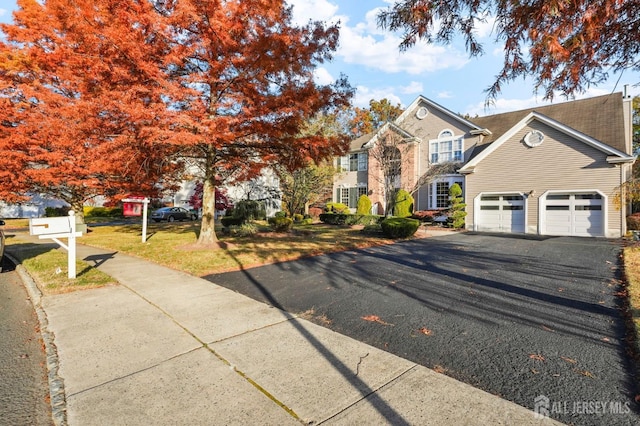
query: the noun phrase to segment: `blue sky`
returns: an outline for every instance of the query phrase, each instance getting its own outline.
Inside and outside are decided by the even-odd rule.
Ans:
[[[332,62],[321,66],[317,72],[317,81],[324,83],[330,82],[342,73],[347,75],[350,82],[357,90],[354,104],[366,107],[371,99],[386,98],[407,107],[417,96],[422,95],[457,113],[485,115],[531,107],[548,103],[533,93],[533,85],[530,80],[517,80],[504,87],[494,106],[485,110],[485,90],[493,81],[494,77],[500,70],[503,59],[501,47],[492,43],[494,36],[490,22],[481,26],[478,32],[479,39],[484,43],[485,53],[482,57],[470,59],[464,49],[464,44],[460,41],[448,46],[430,45],[419,43],[407,52],[399,53],[398,46],[400,39],[398,35],[380,30],[376,25],[376,15],[379,10],[390,5],[393,0],[288,0],[294,11],[294,22],[305,24],[309,19],[340,23],[341,31],[340,46]],[[608,81],[581,94],[577,98],[596,96],[622,90],[625,84],[629,84],[629,94],[640,95],[640,87],[632,87],[640,82],[640,74],[628,72],[622,75],[612,75]],[[7,22],[11,20],[11,11],[17,7],[14,0],[0,0],[0,21]],[[554,101],[559,102],[566,100],[558,95]]]

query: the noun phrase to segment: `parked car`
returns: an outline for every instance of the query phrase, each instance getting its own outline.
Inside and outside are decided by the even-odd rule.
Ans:
[[[197,220],[197,214],[184,208],[180,207],[164,207],[154,211],[151,216],[151,219],[157,222],[165,220],[171,222],[178,220]]]
[[[3,231],[1,227],[0,230],[0,272],[2,272],[3,266],[3,258],[5,243],[5,236]],[[0,227],[5,225],[4,221],[0,220]]]

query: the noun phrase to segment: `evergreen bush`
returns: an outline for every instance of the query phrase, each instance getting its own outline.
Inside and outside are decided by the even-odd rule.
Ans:
[[[407,238],[415,234],[420,225],[420,221],[409,218],[391,217],[383,220],[380,225],[385,236],[395,239],[402,238]]]
[[[230,216],[225,216],[221,218],[221,222],[223,226],[223,227],[238,226],[242,225],[244,222],[242,218]]]
[[[333,212],[334,213],[339,213],[348,212],[349,208],[348,206],[342,203],[338,203],[331,202],[327,203],[326,202],[325,211],[325,212],[329,213]]]
[[[263,202],[252,200],[242,200],[237,203],[234,207],[233,216],[240,218],[245,222],[251,220],[266,220],[266,209]]]
[[[359,197],[357,205],[357,209],[356,213],[359,215],[370,215],[371,211],[372,203],[369,197],[365,194],[364,194]]]
[[[287,232],[291,230],[293,225],[293,221],[291,218],[283,217],[272,217],[268,219],[268,222],[275,232]]]
[[[465,210],[466,205],[463,201],[462,194],[462,190],[459,184],[455,183],[450,187],[449,192],[449,197],[452,225],[453,228],[458,229],[464,227],[465,222],[465,218],[467,214]]]
[[[403,218],[412,216],[414,200],[410,193],[405,190],[401,189],[396,192],[393,212],[393,216]]]

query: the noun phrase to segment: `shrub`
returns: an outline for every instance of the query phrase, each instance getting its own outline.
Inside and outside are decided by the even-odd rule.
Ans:
[[[420,225],[419,221],[415,219],[407,218],[393,217],[385,219],[381,222],[381,227],[383,232],[387,237],[396,239],[399,238],[407,238],[415,234]]]
[[[68,213],[70,209],[70,207],[46,207],[45,210],[45,216],[48,217],[55,217],[68,216]]]
[[[87,217],[123,217],[123,209],[120,207],[98,207],[86,206],[83,208],[84,216]]]
[[[258,231],[257,227],[253,224],[249,223],[244,223],[240,225],[233,225],[226,228],[225,227],[226,231],[229,235],[241,237],[246,237],[250,236],[255,235]]]
[[[301,222],[302,225],[309,225],[313,224],[314,220],[313,218],[304,218]]]
[[[414,200],[410,193],[405,190],[400,189],[396,192],[393,212],[394,216],[403,218],[411,216],[413,209]]]
[[[633,231],[638,230],[640,230],[640,213],[634,213],[632,214],[627,216],[626,218],[627,226],[627,230]]]
[[[243,219],[243,221],[254,220],[266,220],[266,209],[263,202],[251,200],[242,200],[237,203],[234,207],[233,216]]]
[[[285,218],[287,217],[287,213],[283,211],[279,211],[275,213],[274,217],[279,218]]]
[[[416,211],[412,214],[411,218],[419,220],[423,222],[433,222],[435,218],[443,215],[445,211],[435,210],[423,210],[421,211]]]
[[[347,216],[346,214],[338,213],[324,213],[320,215],[320,221],[327,224],[336,225],[344,225],[346,222]]]
[[[449,192],[449,197],[452,225],[453,228],[458,229],[463,227],[465,223],[465,218],[467,214],[465,211],[466,204],[463,201],[462,194],[462,190],[459,184],[455,183],[450,187]]]
[[[346,212],[350,209],[349,208],[348,206],[342,203],[338,203],[331,202],[327,203],[326,202],[325,211],[325,212],[329,212],[340,213]]]
[[[238,217],[229,216],[225,216],[221,218],[221,222],[223,226],[224,227],[239,226],[243,224],[243,219]]]
[[[342,213],[338,214],[334,213],[324,213],[320,215],[320,221],[327,224],[338,225],[370,225],[379,223],[383,218],[382,216],[374,215],[370,215],[348,214]]]
[[[293,225],[293,221],[291,218],[283,217],[272,217],[268,219],[268,222],[271,226],[276,232],[286,232],[290,231]]]
[[[294,222],[301,222],[304,218],[305,217],[301,214],[294,214],[293,217]]]
[[[358,200],[356,213],[359,215],[370,215],[371,211],[372,205],[370,198],[365,194],[364,194],[360,196]]]

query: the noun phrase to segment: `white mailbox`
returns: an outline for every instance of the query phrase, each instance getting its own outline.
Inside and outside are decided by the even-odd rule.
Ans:
[[[82,233],[76,231],[75,212],[71,210],[68,217],[31,218],[29,223],[30,235],[37,236],[41,239],[49,238],[53,240],[68,252],[68,278],[76,279],[76,237],[81,237]],[[68,238],[67,245],[57,239],[57,238]]]
[[[30,218],[29,226],[30,234],[34,236],[42,236],[48,238],[52,238],[52,235],[60,234],[60,237],[63,238],[71,232],[71,226],[70,219],[76,219],[70,216],[68,217],[56,217],[34,218]]]

